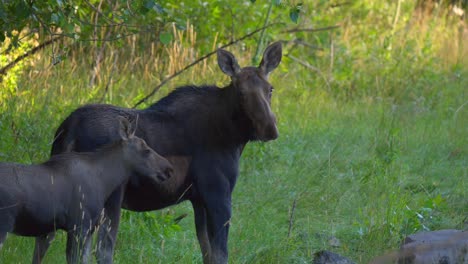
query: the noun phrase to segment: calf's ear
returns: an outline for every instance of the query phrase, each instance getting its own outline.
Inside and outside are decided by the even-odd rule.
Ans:
[[[119,135],[122,140],[128,140],[128,138],[132,135],[131,131],[131,127],[130,123],[127,118],[119,116],[121,117],[118,118],[119,124]]]

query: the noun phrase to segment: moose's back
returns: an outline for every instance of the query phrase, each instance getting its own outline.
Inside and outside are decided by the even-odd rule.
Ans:
[[[182,200],[181,195],[190,186],[191,178],[189,166],[191,158],[195,151],[191,139],[195,135],[187,135],[186,131],[190,131],[180,119],[172,116],[166,112],[152,109],[142,110],[127,109],[110,105],[93,105],[82,106],[74,111],[65,119],[57,130],[55,139],[52,148],[52,155],[73,151],[76,152],[93,151],[106,144],[109,144],[119,139],[117,121],[122,116],[133,122],[136,126],[135,134],[146,141],[149,146],[172,163],[174,170],[173,176],[162,183],[157,185],[153,184],[145,177],[140,177],[137,173],[130,178],[130,182],[127,186],[122,206],[137,211],[145,211],[163,208]],[[184,193],[189,196],[190,191]]]
[[[70,114],[62,123],[56,131],[55,137],[50,154],[54,155],[71,151],[82,152],[94,151],[107,144],[114,142],[119,139],[119,129],[117,120],[122,117],[132,121],[136,126],[135,135],[145,140],[150,147],[163,156],[174,156],[189,155],[189,149],[190,143],[183,139],[188,138],[184,129],[168,114],[163,112],[150,110],[140,110],[128,109],[106,104],[93,104],[80,107]]]

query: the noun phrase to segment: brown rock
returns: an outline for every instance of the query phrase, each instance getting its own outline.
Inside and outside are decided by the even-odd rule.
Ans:
[[[439,231],[422,232],[406,237],[401,247],[399,255],[399,263],[410,264],[417,264],[421,263],[428,264],[468,264],[468,231],[452,230],[437,230]]]
[[[376,264],[392,264],[396,263],[401,264],[468,264],[468,231],[454,230],[437,230],[439,231],[422,232],[406,237],[401,246],[400,250],[376,258],[369,263]]]

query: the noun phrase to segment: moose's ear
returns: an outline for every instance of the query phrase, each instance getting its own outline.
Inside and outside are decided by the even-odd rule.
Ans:
[[[236,59],[233,54],[227,51],[222,49],[218,49],[217,54],[218,60],[218,64],[220,68],[223,72],[229,76],[233,77],[235,75],[240,72],[241,69]]]
[[[119,125],[119,135],[122,140],[128,140],[132,133],[131,132],[131,127],[130,123],[127,118],[120,116],[118,117]]]
[[[266,76],[267,75],[277,67],[281,61],[282,55],[282,45],[280,41],[274,43],[267,47],[263,55],[263,57],[259,67],[263,72]]]

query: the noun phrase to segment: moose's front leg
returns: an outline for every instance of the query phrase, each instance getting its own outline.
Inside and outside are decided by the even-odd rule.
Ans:
[[[207,227],[209,242],[211,247],[209,261],[210,264],[223,264],[228,262],[228,235],[231,218],[231,193],[220,193],[214,194],[213,192],[206,202],[207,222]]]
[[[208,264],[211,250],[210,241],[209,241],[207,225],[207,220],[206,209],[202,202],[198,199],[191,200],[194,211],[194,216],[197,236],[202,254],[203,258],[203,263]]]
[[[204,157],[205,159],[194,161],[193,166],[196,186],[196,194],[205,209],[206,226],[210,249],[208,258],[204,258],[204,263],[215,264],[223,264],[228,262],[228,235],[231,218],[231,194],[237,177],[238,167],[236,156],[228,155],[231,153],[218,153],[212,157]],[[199,227],[197,225],[197,232]]]

